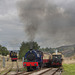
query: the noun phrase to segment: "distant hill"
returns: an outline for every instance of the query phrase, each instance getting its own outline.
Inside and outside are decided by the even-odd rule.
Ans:
[[[65,57],[69,57],[75,55],[75,45],[69,45],[67,46],[62,46],[57,48],[55,48],[59,50],[59,52],[62,52]]]

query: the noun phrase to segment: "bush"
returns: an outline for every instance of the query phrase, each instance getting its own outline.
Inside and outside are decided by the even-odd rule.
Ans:
[[[0,45],[0,54],[4,56],[5,56],[9,54],[9,52],[6,47]]]

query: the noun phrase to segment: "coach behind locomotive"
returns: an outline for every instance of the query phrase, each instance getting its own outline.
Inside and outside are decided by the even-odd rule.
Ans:
[[[49,53],[45,53],[47,52],[43,53],[43,65],[47,67],[50,67],[51,65],[51,54]]]

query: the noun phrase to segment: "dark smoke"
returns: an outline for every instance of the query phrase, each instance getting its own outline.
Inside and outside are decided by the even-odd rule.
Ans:
[[[45,8],[39,8],[44,4],[38,1],[40,0],[36,1],[38,0],[31,0],[23,1],[23,0],[18,4],[20,8],[18,9],[20,10],[19,15],[21,19],[25,25],[25,32],[26,32],[28,37],[30,41],[33,41],[36,35],[38,28],[38,27],[41,23],[40,15],[41,11]],[[39,7],[38,5],[39,3]],[[37,3],[37,4],[36,5],[36,3]]]
[[[18,3],[19,15],[21,19],[25,26],[25,33],[27,33],[28,39],[28,40],[33,41],[36,37],[36,35],[40,36],[41,39],[42,37],[41,42],[44,38],[45,44],[49,39],[49,43],[52,39],[55,43],[59,41],[62,41],[58,44],[60,45],[61,42],[62,45],[63,41],[70,43],[75,43],[75,39],[74,41],[75,36],[74,31],[75,33],[75,26],[72,24],[75,24],[75,22],[73,16],[71,12],[68,12],[71,10],[66,9],[66,10],[62,7],[60,7],[57,5],[51,0],[20,0]],[[75,13],[74,11],[73,14]]]

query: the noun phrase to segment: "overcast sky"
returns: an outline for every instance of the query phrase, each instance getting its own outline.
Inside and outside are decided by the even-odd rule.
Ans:
[[[24,31],[23,26],[19,19],[17,11],[16,2],[18,0],[0,0],[0,44],[7,47],[9,49],[19,49],[19,48],[21,41],[26,40]]]
[[[25,32],[24,31],[24,25],[20,19],[17,7],[17,4],[19,0],[0,0],[0,44],[8,48],[8,50],[12,50],[12,49],[16,50],[14,49],[19,49],[20,45],[20,43],[23,41],[27,41],[28,39],[26,38],[28,38]],[[52,3],[53,3],[58,6],[58,10],[60,9],[59,13],[63,14],[65,11],[67,15],[71,15],[69,17],[71,16],[73,18],[71,19],[73,23],[72,27],[73,25],[73,31],[70,25],[70,27],[72,31],[72,33],[74,32],[75,28],[75,0],[52,0]],[[39,33],[38,33],[35,38],[35,42],[36,40],[40,46],[45,47],[58,47],[63,45],[74,44],[75,42],[75,41],[73,42],[65,41],[64,39],[65,36],[64,36],[58,35],[64,38],[62,38],[63,39],[58,39],[57,40],[58,36],[54,37],[45,37],[45,39],[42,35],[41,37],[42,33],[39,37]],[[51,2],[51,0],[46,0],[50,2]],[[75,37],[72,38],[75,39]],[[71,35],[72,36],[75,34]]]

